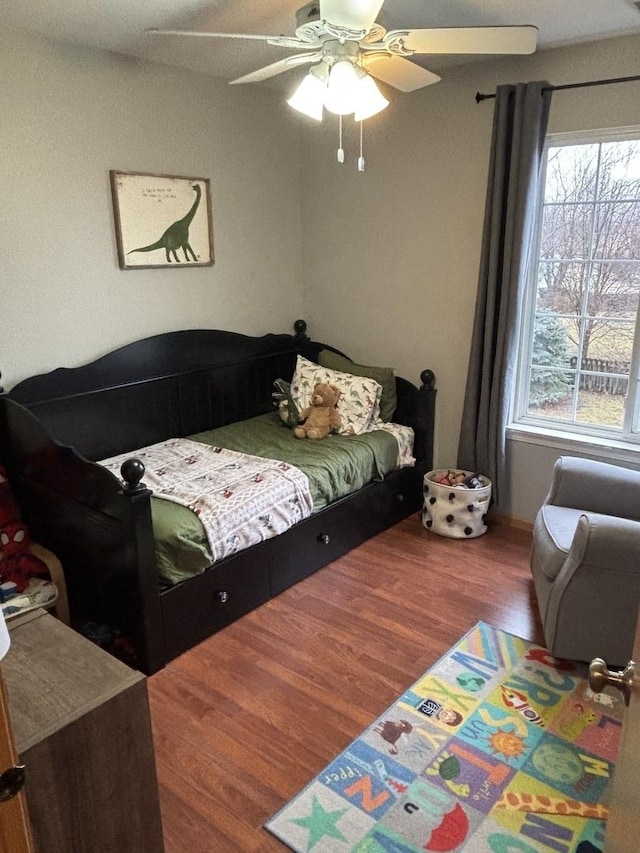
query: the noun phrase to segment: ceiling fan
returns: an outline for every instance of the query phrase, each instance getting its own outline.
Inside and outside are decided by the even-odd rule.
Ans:
[[[537,31],[535,26],[501,26],[388,30],[375,21],[385,0],[317,0],[302,7],[296,14],[295,35],[285,36],[156,29],[148,30],[153,34],[260,40],[279,47],[301,51],[234,80],[233,84],[257,83],[299,66],[312,66],[288,101],[291,107],[316,120],[322,120],[324,109],[339,115],[339,141],[336,154],[339,164],[344,162],[342,139],[342,117],[351,114],[360,125],[360,148],[356,167],[361,173],[365,168],[362,122],[390,104],[374,83],[373,77],[399,90],[408,92],[439,82],[439,76],[410,61],[411,57],[424,54],[526,54],[535,52]]]
[[[407,92],[438,82],[440,77],[408,60],[418,54],[527,54],[535,52],[537,31],[535,26],[497,26],[387,30],[375,21],[385,0],[320,0],[306,4],[296,14],[296,35],[266,35],[158,29],[148,30],[153,34],[260,40],[279,47],[304,51],[280,60],[234,80],[233,84],[258,83],[298,66],[317,63],[318,77],[326,83],[333,68],[340,62],[346,62],[397,89]]]

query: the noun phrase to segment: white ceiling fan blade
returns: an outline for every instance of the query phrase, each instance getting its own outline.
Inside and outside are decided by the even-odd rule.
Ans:
[[[437,75],[401,57],[378,54],[370,54],[363,57],[362,64],[372,76],[404,92],[412,91],[438,82],[441,78]]]
[[[322,58],[321,50],[313,53],[294,55],[278,61],[234,80],[230,81],[233,84],[255,83],[263,81],[298,66],[320,61]]]
[[[278,35],[280,36],[253,34],[212,32],[206,31],[195,31],[151,28],[144,31],[153,35],[170,35],[194,37],[235,39],[265,41],[272,45],[287,48],[304,50],[315,49],[319,46],[320,42],[312,42],[300,39],[296,36]]]
[[[363,30],[367,32],[373,24],[385,0],[320,0],[320,19],[336,26],[355,31]]]
[[[223,38],[240,39],[248,39],[264,41],[275,40],[281,37],[277,36],[251,34],[229,33],[165,29],[152,28],[145,31],[145,32],[156,35],[172,35],[198,37]]]
[[[404,47],[417,53],[436,54],[530,54],[536,50],[537,26],[519,26],[477,27],[418,29],[408,31],[403,38]],[[385,42],[395,35],[393,31],[385,35]]]

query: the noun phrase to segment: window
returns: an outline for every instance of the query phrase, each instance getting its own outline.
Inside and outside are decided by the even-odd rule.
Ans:
[[[623,132],[600,132],[596,135],[552,136],[547,139],[542,197],[539,211],[520,356],[518,390],[514,422],[588,435],[640,442],[640,128]]]

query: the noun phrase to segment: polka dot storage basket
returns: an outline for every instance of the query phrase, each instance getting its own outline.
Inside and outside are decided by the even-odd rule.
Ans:
[[[425,528],[443,536],[462,539],[478,537],[486,532],[486,515],[490,505],[492,485],[489,479],[481,475],[475,475],[482,485],[476,488],[470,488],[460,485],[449,485],[436,482],[436,478],[447,473],[447,469],[432,471],[424,475],[423,488],[424,500],[422,514],[422,522]],[[472,476],[473,472],[465,472],[465,476]]]

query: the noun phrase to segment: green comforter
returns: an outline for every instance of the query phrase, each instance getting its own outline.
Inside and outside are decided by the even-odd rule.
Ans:
[[[396,467],[398,448],[395,438],[387,432],[375,431],[358,436],[332,435],[320,441],[294,439],[292,430],[283,425],[276,412],[251,419],[190,436],[194,440],[258,456],[284,461],[302,470],[308,477],[315,511],[377,479],[381,479]],[[151,506],[157,555],[161,579],[172,585],[203,571],[213,563],[206,536],[198,517],[184,506],[158,498],[152,498]]]

